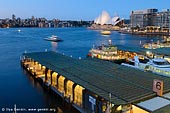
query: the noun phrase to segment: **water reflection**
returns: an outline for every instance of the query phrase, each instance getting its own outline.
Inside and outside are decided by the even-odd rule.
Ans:
[[[28,72],[26,72],[23,68],[23,73],[25,74],[29,81],[32,86],[40,90],[42,89],[39,83],[34,80],[33,77],[30,76]]]
[[[125,37],[126,39],[126,36],[124,35],[120,35],[120,43],[121,45],[125,45],[126,41]]]
[[[52,51],[57,52],[58,43],[56,42],[51,42],[52,47]]]
[[[101,36],[106,37],[106,38],[110,37],[110,35],[106,35],[102,34]]]
[[[39,92],[39,95],[43,95],[43,100],[45,104],[46,105],[41,105],[38,107],[42,108],[46,108],[52,110],[47,112],[49,113],[79,113],[76,109],[72,107],[68,104],[65,102],[63,102],[63,99],[56,94],[47,89],[43,88],[44,87],[29,74],[31,73],[29,73],[25,70],[23,69],[24,76],[25,74],[27,78],[28,78],[29,82],[32,86],[34,88]]]

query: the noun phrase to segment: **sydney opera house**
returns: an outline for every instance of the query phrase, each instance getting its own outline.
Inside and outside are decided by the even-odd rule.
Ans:
[[[114,16],[113,18],[105,11],[104,11],[94,20],[94,24],[89,28],[92,29],[96,29],[111,30],[119,30],[119,29],[123,24],[124,23],[123,20],[121,20],[119,16]]]

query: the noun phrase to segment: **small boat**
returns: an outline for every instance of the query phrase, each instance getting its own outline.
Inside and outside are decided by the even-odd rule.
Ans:
[[[52,36],[48,38],[44,38],[44,40],[56,42],[62,41],[64,41],[57,36],[53,35]]]
[[[110,31],[104,30],[106,31],[101,31],[101,34],[104,35],[110,35],[111,33],[111,31]]]
[[[170,63],[165,59],[161,58],[157,58],[149,59],[146,57],[140,58],[140,56],[136,56],[135,55],[134,60],[129,60],[129,62],[128,63],[124,63],[120,64],[122,65],[134,68],[145,71],[151,71],[152,73],[156,73],[156,74],[165,76],[170,77]]]

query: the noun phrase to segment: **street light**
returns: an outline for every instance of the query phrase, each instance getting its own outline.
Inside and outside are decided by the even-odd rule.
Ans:
[[[111,113],[111,106],[112,108],[111,103],[111,93],[109,91],[109,112]]]

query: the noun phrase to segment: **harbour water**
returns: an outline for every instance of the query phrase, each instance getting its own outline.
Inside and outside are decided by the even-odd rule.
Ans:
[[[112,31],[112,34],[108,36],[104,36],[100,34],[100,31],[95,30],[91,30],[84,28],[20,28],[21,31],[19,33],[18,28],[11,28],[7,29],[0,29],[0,112],[5,111],[7,112],[9,109],[13,109],[16,105],[17,108],[29,109],[33,108],[38,109],[48,108],[55,109],[59,113],[69,113],[71,112],[76,113],[73,108],[72,111],[66,110],[68,109],[60,105],[63,103],[56,97],[42,88],[41,86],[28,75],[24,72],[20,65],[20,56],[25,52],[36,52],[48,50],[49,51],[53,51],[70,56],[74,58],[85,58],[91,48],[95,45],[107,44],[109,39],[111,39],[113,44],[128,47],[139,47],[140,41],[144,42],[147,41],[161,39],[161,37],[143,37],[135,35],[131,35],[121,34],[115,31]],[[52,35],[56,35],[63,39],[63,42],[50,42],[42,39]]]

